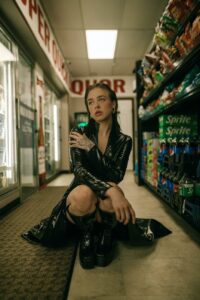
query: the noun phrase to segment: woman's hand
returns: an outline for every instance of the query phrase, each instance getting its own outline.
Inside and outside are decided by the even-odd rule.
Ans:
[[[128,201],[124,196],[123,192],[121,190],[118,186],[114,186],[110,188],[109,188],[106,193],[105,195],[111,199],[112,204],[116,217],[117,220],[125,225],[129,223],[129,221],[132,221],[132,223],[135,223],[135,212],[131,205]]]
[[[90,151],[93,146],[95,145],[85,134],[81,134],[77,132],[73,131],[71,131],[70,136],[69,134],[70,139],[69,143],[71,148],[79,148],[88,151]]]

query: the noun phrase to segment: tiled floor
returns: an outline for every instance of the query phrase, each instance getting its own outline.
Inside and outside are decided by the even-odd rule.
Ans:
[[[151,194],[146,188],[137,186],[134,182],[133,172],[127,172],[124,181],[120,184],[124,191],[127,197],[133,205],[135,209],[137,217],[145,217],[154,218],[160,221],[166,226],[173,231],[173,233],[155,242],[153,246],[137,247],[132,247],[119,242],[115,260],[110,265],[105,268],[97,267],[91,270],[85,270],[81,268],[77,257],[71,283],[68,300],[171,300],[200,300],[200,234],[183,220],[164,203]],[[62,175],[49,185],[68,185],[72,178],[72,175]]]

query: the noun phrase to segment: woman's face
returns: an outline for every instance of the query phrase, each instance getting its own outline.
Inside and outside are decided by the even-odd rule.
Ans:
[[[109,119],[112,118],[113,108],[115,108],[116,104],[115,101],[111,101],[110,97],[109,96],[109,92],[106,90],[98,87],[91,90],[88,95],[87,102],[88,108],[91,118],[92,118],[98,123]]]

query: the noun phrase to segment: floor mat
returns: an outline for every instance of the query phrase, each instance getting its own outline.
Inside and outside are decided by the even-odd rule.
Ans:
[[[0,220],[0,299],[6,300],[7,299],[36,299],[40,300],[44,299],[55,300],[66,299],[69,287],[76,253],[77,245],[76,239],[69,241],[65,247],[53,249],[44,247],[40,245],[31,245],[20,237],[21,233],[36,224],[42,219],[48,216],[55,205],[61,198],[67,187],[47,187],[47,188],[34,194],[24,203]]]

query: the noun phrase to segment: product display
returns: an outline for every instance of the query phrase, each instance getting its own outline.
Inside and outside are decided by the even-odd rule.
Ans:
[[[143,105],[140,105],[139,110],[139,117],[142,118],[147,118],[152,115],[158,112],[162,112],[166,107],[172,104],[176,101],[181,101],[183,97],[185,97],[188,93],[195,92],[198,87],[199,87],[200,67],[196,64],[183,78],[180,82],[180,78],[175,82],[169,84],[165,87],[163,91],[159,96],[159,97],[151,102],[144,108]]]
[[[170,1],[158,23],[155,30],[155,34],[153,40],[153,46],[150,52],[146,54],[142,62],[140,74],[142,83],[143,81],[144,90],[142,98],[144,99],[149,96],[150,92],[162,83],[165,78],[178,66],[180,66],[185,57],[191,52],[197,48],[200,42],[200,26],[199,17],[200,2],[193,0],[184,2],[179,0]]]
[[[197,115],[161,115],[159,118],[159,138],[162,139],[164,138],[168,140],[175,138],[180,139],[187,138],[191,138],[197,136],[198,132],[197,125]]]
[[[141,153],[141,165],[140,174],[143,181],[150,185],[168,204],[180,214],[186,218],[191,220],[196,227],[200,229],[200,203],[199,199],[200,175],[200,137],[197,139],[197,128],[198,122],[197,115],[161,115],[158,120],[159,124],[159,135],[155,132],[143,132],[143,145]],[[158,135],[159,138],[154,138]]]
[[[158,173],[158,169],[157,164],[159,144],[159,139],[155,136],[157,136],[155,132],[144,132],[143,135],[142,159],[141,175],[143,179],[150,183],[152,186],[157,187]]]
[[[199,144],[200,140],[194,140],[187,139],[181,138],[183,139],[174,139],[170,142],[162,141],[160,148],[160,158],[159,160],[160,168],[158,184],[158,192],[164,200],[168,202],[171,206],[181,214],[187,218],[189,210],[187,210],[186,205],[192,207],[194,211],[193,215],[191,214],[192,210],[190,211],[189,216],[197,227],[200,228],[200,203],[197,199],[198,195],[199,180],[197,176],[199,168],[200,159],[199,152]]]
[[[200,67],[198,58],[200,54],[200,28],[199,23],[200,5],[199,1],[189,1],[171,0],[165,10],[156,28],[152,47],[149,53],[146,54],[140,65],[137,63],[138,87],[138,98],[139,138],[139,145],[141,145],[140,160],[138,165],[139,175],[139,182],[144,184],[158,195],[183,217],[199,230],[200,228],[200,198],[199,194],[200,170],[200,129],[199,118],[200,112],[198,103],[200,94]]]

